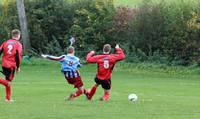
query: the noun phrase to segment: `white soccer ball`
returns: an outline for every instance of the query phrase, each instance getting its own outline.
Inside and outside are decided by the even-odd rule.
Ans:
[[[136,94],[133,93],[128,95],[128,100],[131,101],[136,101],[138,98]]]

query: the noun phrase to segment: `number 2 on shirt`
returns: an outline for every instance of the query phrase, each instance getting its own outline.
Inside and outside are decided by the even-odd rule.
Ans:
[[[109,68],[109,60],[104,60],[104,68],[107,69]]]
[[[12,54],[13,46],[12,45],[8,45],[8,52],[6,53],[11,54]]]

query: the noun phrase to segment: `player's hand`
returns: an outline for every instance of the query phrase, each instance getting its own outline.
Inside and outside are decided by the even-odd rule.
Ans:
[[[116,49],[120,48],[118,44],[117,43],[115,47]]]
[[[19,74],[21,70],[20,68],[21,67],[17,68],[17,74]]]
[[[11,81],[8,81],[8,87],[11,87],[12,84]]]
[[[95,51],[91,51],[90,53],[95,54]]]
[[[47,55],[42,54],[41,56],[44,58],[47,58]]]

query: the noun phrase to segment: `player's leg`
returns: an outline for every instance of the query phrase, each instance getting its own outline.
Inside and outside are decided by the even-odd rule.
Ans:
[[[79,77],[71,79],[70,80],[73,80],[73,84],[72,81],[71,82],[74,86],[76,89],[77,87],[77,91],[76,92],[71,94],[68,99],[69,100],[71,100],[75,98],[76,97],[80,96],[82,94],[86,94],[86,91],[83,86],[83,83],[80,76]],[[69,82],[70,82],[70,81],[69,81]]]
[[[3,71],[4,76],[5,74],[6,80],[4,79],[0,79],[0,84],[1,84],[5,86],[6,97],[5,101],[8,102],[10,102],[11,92],[11,82],[14,76],[14,70],[13,70],[9,68],[2,67]]]
[[[12,83],[11,82],[14,77],[14,69],[10,68],[7,68],[3,67],[2,70],[3,68],[3,72],[6,78],[6,80],[2,80],[0,81],[4,83],[2,84],[5,86],[6,96],[5,102],[6,100],[6,102],[10,102],[11,100],[11,89]]]
[[[5,101],[8,102],[12,101],[11,100],[11,89],[12,83],[10,81],[6,81],[8,82],[7,86],[5,86],[6,92],[6,97]]]
[[[104,94],[101,99],[102,101],[106,101],[110,99],[110,91],[112,90],[105,90],[104,88]]]
[[[2,78],[0,78],[0,84],[4,85],[5,87],[8,83],[6,82],[8,81]],[[2,71],[3,75],[7,76],[6,75],[4,70],[4,66],[3,68],[2,66],[3,72]]]
[[[9,81],[2,79],[0,79],[0,84],[4,85],[5,86],[6,98],[5,100],[6,102],[10,100],[11,90],[11,83]]]
[[[95,93],[97,88],[99,85],[100,84],[95,84],[92,86],[93,87],[89,89],[86,93],[87,99],[90,100],[91,100]]]
[[[93,88],[91,88],[87,91],[86,95],[89,101],[90,100],[91,100],[96,91],[97,87],[101,84],[101,82],[96,76],[95,80],[95,84],[91,87]]]
[[[82,86],[80,87],[78,87],[76,93],[75,92],[75,97],[80,96],[82,94],[86,94],[86,89]]]
[[[80,96],[82,94],[86,94],[86,90],[82,87],[84,86],[80,87],[78,87],[76,92],[71,94],[68,98],[68,100],[72,100],[76,97]]]
[[[106,101],[110,99],[111,85],[111,80],[110,79],[108,80],[104,80],[102,83],[102,87],[104,90],[104,94],[101,99],[102,101]]]

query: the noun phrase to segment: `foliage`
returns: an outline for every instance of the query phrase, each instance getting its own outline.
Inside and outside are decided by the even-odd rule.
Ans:
[[[55,47],[53,42],[56,40],[58,41],[57,44],[62,52],[68,45],[68,39],[72,36],[76,36],[76,45],[77,49],[82,50],[88,47],[93,48],[99,47],[106,42],[106,33],[110,26],[108,22],[112,22],[112,12],[114,8],[112,5],[112,2],[107,2],[99,0],[88,0],[82,1],[82,0],[69,4],[62,0],[58,1],[52,0],[46,0],[40,1],[33,1],[32,2],[28,1],[26,2],[27,8],[27,14],[30,32],[31,40],[32,47],[36,49],[40,49],[41,51],[55,54],[59,53],[53,50],[49,51],[50,47]],[[41,43],[37,43],[40,38]]]
[[[72,19],[73,13],[71,9],[69,4],[67,4],[62,0],[57,1],[53,0],[37,0],[35,1],[26,1],[26,7],[28,22],[29,31],[31,42],[33,48],[38,50],[41,52],[56,54],[56,53],[60,54],[63,52],[58,53],[57,50],[53,50],[55,49],[59,49],[59,51],[62,51],[65,46],[67,45],[65,41],[67,40],[65,37],[67,29],[68,31],[71,24],[72,26]]]
[[[78,40],[78,45],[80,49],[83,49],[88,50],[84,48],[87,48],[89,45],[90,48],[99,50],[101,49],[103,44],[107,43],[111,43],[113,42],[112,39],[114,39],[110,36],[109,32],[112,28],[113,17],[115,13],[114,12],[114,7],[112,1],[113,0],[107,0],[107,2],[100,0],[86,0],[84,1],[80,1],[73,5],[74,6],[76,6],[76,8],[80,8],[75,10],[75,15],[73,19],[73,24],[70,29],[68,33],[68,34],[72,34],[75,35]]]
[[[166,63],[170,62],[170,64],[181,65],[186,65],[190,64],[194,62],[199,62],[200,52],[200,42],[199,38],[200,32],[198,20],[200,17],[199,10],[200,12],[199,4],[200,6],[200,2],[195,3],[181,2],[183,3],[175,2],[169,2],[164,1],[155,3],[150,0],[144,0],[142,4],[138,7],[138,11],[136,13],[132,22],[128,25],[126,25],[126,28],[131,29],[126,31],[126,33],[129,38],[126,38],[127,43],[130,51],[128,52],[132,52],[131,46],[133,46],[137,49],[139,49],[143,52],[148,56],[147,60],[150,61],[155,52],[159,52],[160,57],[164,57]],[[125,36],[121,36],[121,38],[123,37]]]
[[[16,3],[13,1],[9,0],[5,0],[1,2],[3,3],[1,4],[0,5],[0,43],[1,43],[7,39],[10,38],[10,31],[15,28],[19,28],[18,19],[18,17],[16,11]]]
[[[114,13],[114,6],[112,0],[87,0],[81,1],[83,0],[78,0],[71,2],[64,0],[33,0],[35,1],[29,0],[25,0],[26,12],[28,22],[28,26],[31,43],[32,48],[37,50],[39,52],[46,52],[56,54],[59,52],[52,50],[47,50],[53,48],[46,48],[49,47],[56,47],[53,42],[56,40],[58,46],[59,44],[60,51],[64,51],[65,48],[69,45],[68,40],[71,36],[75,36],[77,39],[76,47],[80,50],[89,50],[84,48],[90,47],[91,48],[100,49],[104,43],[111,43],[112,39],[108,41],[109,37],[109,31],[112,27],[112,21]],[[5,7],[5,11],[1,12],[4,16],[1,17],[0,22],[2,22],[2,29],[0,32],[1,35],[0,38],[9,38],[8,34],[12,28],[18,28],[18,20],[16,10],[16,6],[14,2],[8,2],[2,7]]]

